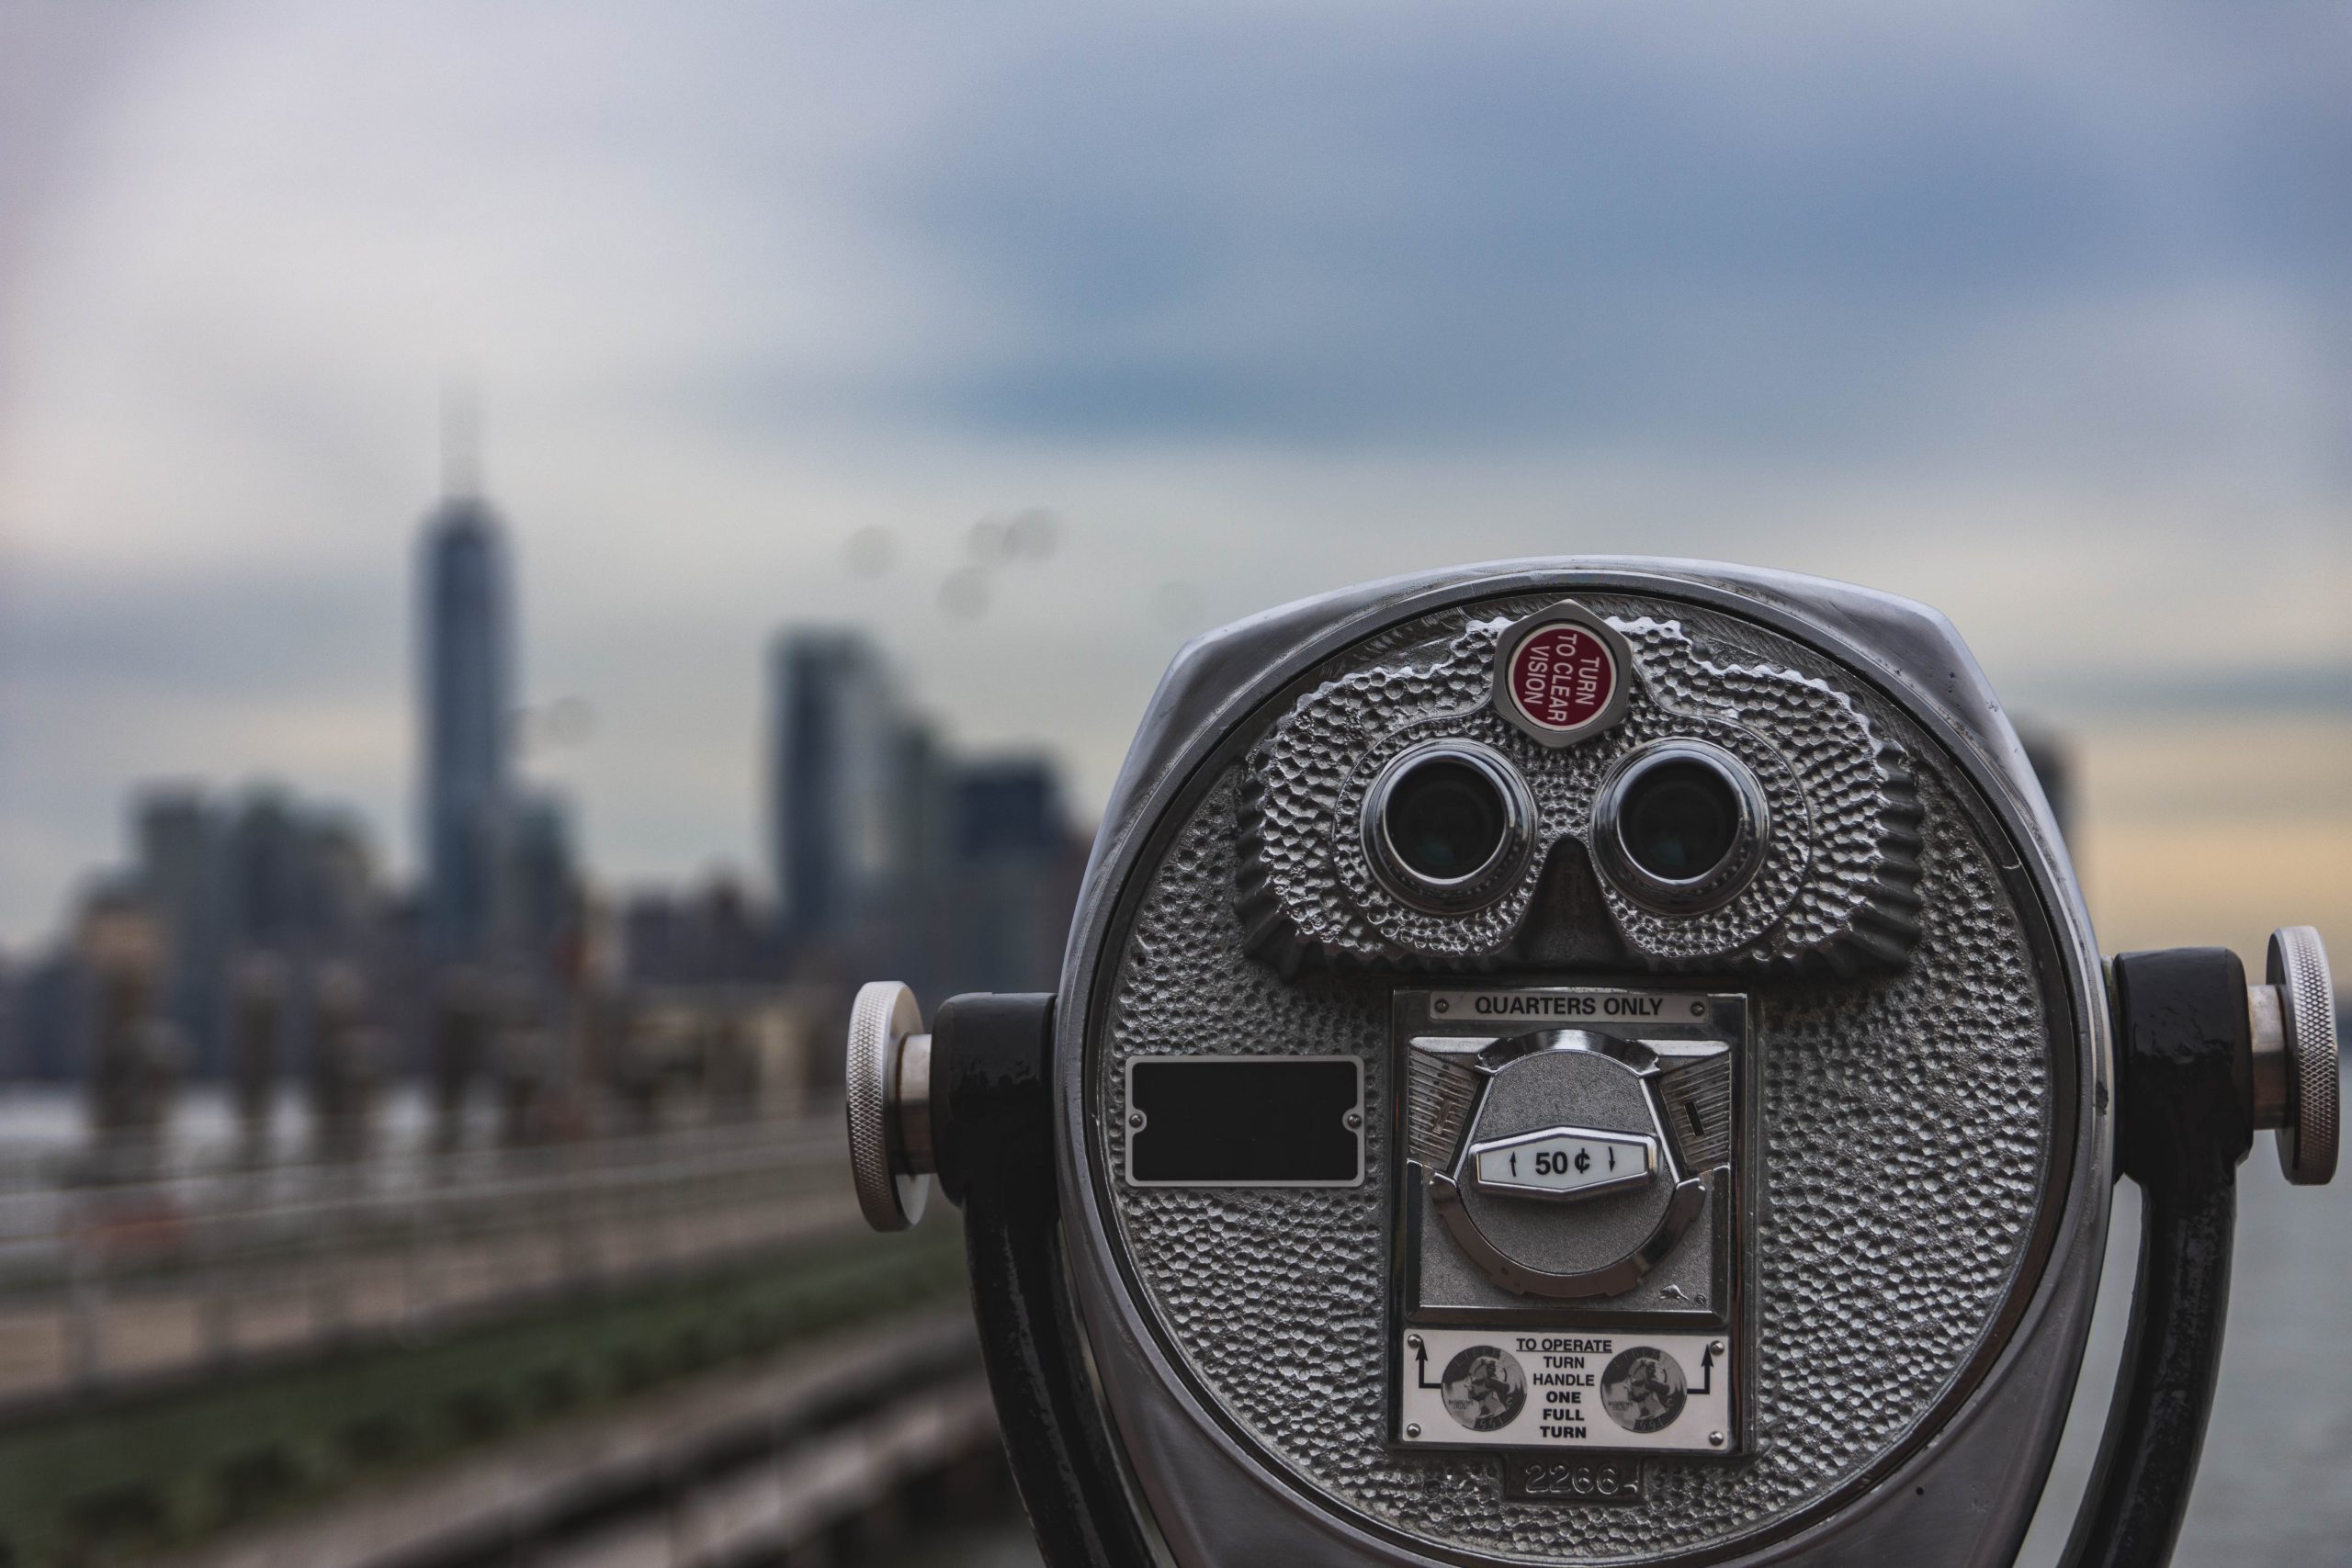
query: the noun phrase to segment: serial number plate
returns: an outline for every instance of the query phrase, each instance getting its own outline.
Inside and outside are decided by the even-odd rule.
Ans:
[[[1516,1500],[1613,1504],[1638,1504],[1644,1497],[1643,1472],[1638,1461],[1564,1460],[1514,1453],[1508,1455],[1505,1469],[1505,1496]]]

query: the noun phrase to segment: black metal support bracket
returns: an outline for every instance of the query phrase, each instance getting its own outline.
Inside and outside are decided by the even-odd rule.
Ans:
[[[2143,1192],[2143,1231],[2135,1292],[2119,1380],[2098,1459],[2063,1562],[2069,1568],[2165,1568],[2185,1516],[2214,1393],[2227,1311],[2236,1208],[2235,1170],[2251,1146],[2254,1123],[2245,976],[2239,958],[2219,948],[2122,954],[2112,962],[2118,1035],[2119,1165]]]
[[[1123,1482],[1112,1435],[1091,1384],[1068,1280],[1054,1157],[1051,1039],[1054,997],[1040,995],[963,995],[943,1003],[933,1023],[933,1125],[941,1189],[962,1207],[975,1312],[984,1359],[1013,1474],[1047,1568],[1148,1568],[1151,1559]]]

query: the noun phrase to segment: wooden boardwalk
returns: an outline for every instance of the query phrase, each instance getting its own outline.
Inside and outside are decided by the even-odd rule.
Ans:
[[[266,1185],[233,1178],[172,1187],[61,1194],[43,1229],[11,1235],[12,1267],[0,1274],[0,1423],[92,1394],[168,1386],[322,1348],[416,1335],[569,1291],[684,1272],[856,1229],[856,1210],[842,1180],[838,1125],[830,1119],[768,1129],[734,1129],[645,1157],[594,1158],[559,1153],[514,1168],[480,1159],[437,1180],[324,1168],[307,1185],[300,1173],[269,1172]]]
[[[159,1568],[461,1568],[517,1562],[597,1568],[689,1568],[777,1558],[845,1530],[885,1529],[907,1489],[993,1469],[997,1433],[967,1314],[953,1310],[797,1345],[755,1371],[730,1371],[411,1480],[354,1495],[312,1513],[159,1562]]]

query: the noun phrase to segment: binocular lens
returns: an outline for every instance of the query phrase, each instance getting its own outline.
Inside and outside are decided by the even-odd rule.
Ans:
[[[1697,740],[1668,739],[1638,749],[1615,766],[1595,800],[1592,846],[1599,869],[1623,894],[1649,908],[1670,914],[1690,914],[1720,906],[1739,893],[1762,864],[1767,839],[1767,802],[1750,769],[1723,748]]]
[[[1741,803],[1731,783],[1718,770],[1694,761],[1677,761],[1648,770],[1631,784],[1622,809],[1619,832],[1626,854],[1640,868],[1661,880],[1686,881],[1703,877],[1723,864],[1736,844],[1742,817]]]
[[[1363,803],[1363,840],[1376,877],[1392,894],[1417,908],[1447,912],[1480,907],[1501,896],[1525,863],[1532,846],[1533,804],[1525,784],[1508,761],[1486,747],[1464,741],[1442,739],[1408,750],[1391,761],[1376,778]]]
[[[1412,872],[1433,882],[1453,882],[1485,868],[1502,845],[1507,829],[1507,807],[1498,784],[1483,771],[1458,757],[1439,755],[1415,765],[1396,778],[1388,796],[1385,828],[1398,859]]]

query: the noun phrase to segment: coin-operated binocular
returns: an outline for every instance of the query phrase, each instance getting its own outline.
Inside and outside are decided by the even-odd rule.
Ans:
[[[981,1333],[1015,1474],[1052,1568],[1645,1563],[2008,1563],[2041,1495],[2082,1360],[2119,1173],[2143,1188],[2141,1258],[2125,1362],[2067,1562],[2088,1568],[2165,1562],[2187,1501],[2219,1363],[2239,1161],[2266,1127],[2292,1181],[2326,1182],[2336,1163],[2338,1081],[2330,976],[2314,931],[2279,931],[2259,985],[2222,949],[2098,955],[2064,845],[2015,733],[1950,624],[1918,604],[1823,581],[1690,562],[1584,558],[1511,563],[1374,584],[1278,610],[1193,642],[1165,677],[1107,807],[1056,995],[956,997],[926,1026],[904,986],[866,986],[851,1025],[848,1114],[861,1203],[886,1230],[918,1217],[933,1178],[963,1210]]]

